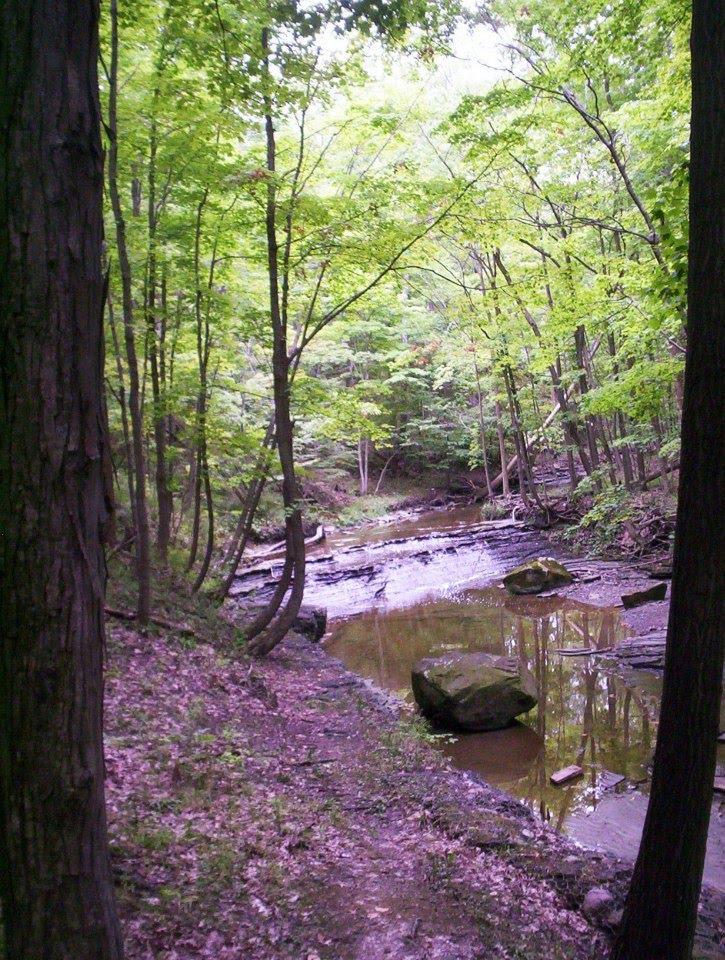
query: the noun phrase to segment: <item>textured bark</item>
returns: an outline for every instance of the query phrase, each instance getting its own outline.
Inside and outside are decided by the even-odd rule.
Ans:
[[[691,138],[690,237],[688,292],[688,344],[685,375],[680,486],[663,695],[651,795],[642,842],[625,911],[621,934],[612,953],[613,960],[687,960],[691,956],[712,799],[725,645],[725,315],[725,8],[721,0],[694,0],[691,44],[693,87]]]
[[[3,581],[0,603],[0,891],[5,932],[5,955],[12,960],[114,960],[122,955],[106,836],[102,741],[102,681],[104,570],[102,539],[109,512],[108,491],[104,482],[102,210],[103,175],[97,76],[98,0],[7,0],[0,7],[0,397],[0,565]]]

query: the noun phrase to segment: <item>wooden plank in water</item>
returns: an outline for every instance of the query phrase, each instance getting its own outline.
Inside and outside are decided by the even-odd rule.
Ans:
[[[599,775],[598,779],[598,783],[601,789],[606,790],[611,789],[621,783],[627,778],[623,775],[606,770],[602,770]]]
[[[550,777],[550,782],[557,786],[582,775],[584,771],[579,765],[571,765],[553,773]]]

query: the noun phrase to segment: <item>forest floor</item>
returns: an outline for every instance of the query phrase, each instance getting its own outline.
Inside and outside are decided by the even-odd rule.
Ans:
[[[609,937],[625,895],[630,864],[581,849],[539,823],[520,802],[447,765],[416,718],[308,641],[292,636],[262,662],[248,660],[235,625],[202,602],[192,605],[173,584],[158,581],[156,609],[162,624],[145,636],[115,618],[109,621],[106,709],[107,788],[112,853],[128,960],[484,960],[578,960],[607,957]],[[696,957],[720,957],[723,900],[703,895],[703,934]],[[614,898],[601,915],[585,915],[582,905],[589,890],[604,887]],[[609,589],[600,581],[590,587]]]

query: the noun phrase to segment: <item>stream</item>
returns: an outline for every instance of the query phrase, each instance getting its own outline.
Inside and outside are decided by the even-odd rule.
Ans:
[[[500,577],[517,564],[537,555],[562,556],[554,546],[509,520],[482,524],[476,506],[435,511],[362,529],[329,535],[326,541],[310,550],[305,604],[327,608],[329,621],[324,647],[352,671],[411,701],[410,672],[416,660],[454,650],[484,651],[525,660],[538,682],[539,705],[503,731],[436,737],[437,746],[456,767],[480,774],[487,782],[520,798],[536,815],[584,845],[633,860],[637,852],[648,800],[650,767],[655,743],[661,686],[661,671],[628,668],[605,653],[630,635],[618,609],[553,596],[514,597],[499,586]],[[725,802],[715,793],[704,878],[707,884],[725,891]],[[579,779],[555,788],[549,781],[551,773],[576,763],[585,771]],[[592,570],[564,557],[563,561],[585,581]],[[718,774],[725,772],[725,745],[718,745]],[[604,651],[601,655],[582,655],[583,650]]]

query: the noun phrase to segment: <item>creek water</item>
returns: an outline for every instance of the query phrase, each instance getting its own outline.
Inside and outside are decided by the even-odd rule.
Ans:
[[[505,571],[529,557],[553,550],[515,525],[477,525],[477,510],[465,508],[333,536],[312,555],[306,602],[326,606],[331,619],[324,647],[349,668],[380,686],[412,700],[410,681],[412,665],[419,659],[453,650],[490,652],[516,658],[528,665],[536,679],[540,695],[538,706],[508,728],[491,733],[443,735],[437,745],[456,767],[477,772],[488,782],[520,798],[538,816],[585,845],[631,859],[635,858],[648,800],[650,766],[655,743],[662,676],[656,671],[630,670],[605,654],[629,634],[617,610],[554,597],[512,597],[496,583]],[[705,881],[725,891],[725,804],[714,798]],[[550,774],[573,763],[585,771],[579,779],[557,788],[550,783]],[[725,764],[725,747],[720,747],[719,764]],[[603,655],[583,655],[582,650],[596,650]]]

